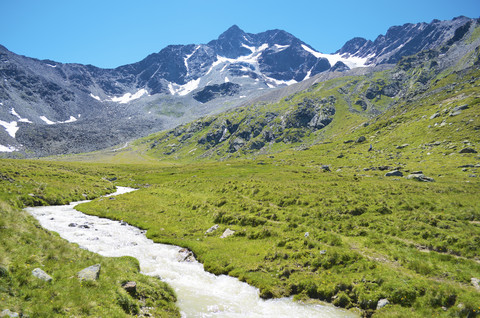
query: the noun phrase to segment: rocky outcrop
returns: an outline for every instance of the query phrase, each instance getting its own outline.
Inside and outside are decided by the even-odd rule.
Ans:
[[[229,96],[233,96],[238,94],[240,90],[240,85],[235,83],[227,82],[227,83],[211,85],[205,86],[202,90],[197,92],[193,94],[193,98],[201,103],[205,103],[211,100],[221,97]]]

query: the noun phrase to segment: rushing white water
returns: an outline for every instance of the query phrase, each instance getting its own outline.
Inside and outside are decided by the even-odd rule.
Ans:
[[[121,222],[84,214],[74,209],[75,205],[89,201],[79,201],[68,205],[26,208],[26,210],[37,219],[44,228],[57,232],[68,241],[76,243],[81,247],[107,257],[132,256],[139,260],[141,272],[147,275],[158,276],[175,290],[178,300],[178,304],[183,317],[357,317],[353,313],[327,305],[307,305],[295,302],[290,298],[286,298],[270,300],[261,300],[258,289],[231,277],[223,275],[217,276],[204,271],[203,265],[195,261],[191,262],[180,261],[180,247],[155,243],[151,240],[146,238],[144,231]],[[119,186],[115,195],[126,193],[135,190]]]

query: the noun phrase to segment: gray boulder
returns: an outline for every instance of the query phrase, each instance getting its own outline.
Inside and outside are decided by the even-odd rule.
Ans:
[[[3,310],[0,314],[0,317],[19,317],[19,314],[15,312],[10,311],[9,309],[7,309]]]
[[[401,149],[405,148],[409,146],[409,144],[403,144],[398,146],[397,145],[396,149]]]
[[[407,176],[407,179],[412,180],[412,179],[415,180],[422,182],[434,182],[436,181],[432,178],[426,176],[422,173],[417,173],[415,174],[411,174]]]
[[[98,279],[99,277],[101,266],[100,264],[96,264],[82,270],[79,272],[77,274],[78,279],[82,281],[94,281]]]
[[[475,149],[471,148],[470,148],[466,147],[468,148],[464,148],[458,153],[477,153],[477,151]]]
[[[228,227],[220,237],[221,238],[226,238],[233,235],[236,232],[232,230],[231,231]]]
[[[193,253],[193,252],[186,248],[181,248],[183,249],[179,250],[179,258],[178,258],[180,262],[193,262],[195,261],[195,257]]]
[[[32,275],[39,279],[49,282],[52,281],[52,277],[45,272],[43,270],[39,268],[36,268],[32,271]]]
[[[377,310],[382,308],[389,304],[390,302],[389,303],[388,299],[380,299],[377,304],[377,308],[376,308]]]
[[[219,226],[220,225],[216,224],[214,225],[208,229],[205,233],[206,234],[207,234],[211,233],[219,228]]]
[[[475,289],[478,289],[476,290],[480,291],[480,279],[476,278],[471,278],[471,283]]]
[[[436,118],[440,116],[440,115],[438,112],[434,114],[430,117],[431,120]]]
[[[397,176],[402,177],[403,175],[404,174],[400,171],[398,170],[394,170],[389,172],[388,172],[384,175],[387,177],[393,176]]]
[[[452,111],[452,112],[456,112],[464,110],[469,108],[468,104],[466,104],[464,105],[458,106],[453,108]]]
[[[366,141],[366,137],[365,136],[361,136],[354,142],[359,143],[361,143]]]
[[[136,289],[137,285],[135,281],[129,281],[122,285],[122,286],[129,294],[133,296],[135,295],[137,291]]]

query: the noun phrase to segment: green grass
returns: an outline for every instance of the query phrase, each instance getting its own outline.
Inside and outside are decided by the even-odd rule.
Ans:
[[[176,299],[174,293],[166,284],[156,278],[140,275],[138,261],[130,257],[114,258],[103,257],[87,251],[67,242],[54,233],[46,231],[27,213],[19,208],[30,205],[62,204],[72,201],[95,197],[113,191],[114,187],[102,177],[109,177],[108,168],[92,165],[62,164],[28,161],[1,160],[0,170],[0,310],[9,309],[25,316],[38,317],[64,316],[69,317],[91,316],[104,317],[124,317],[135,315],[142,306],[154,307],[151,314],[157,317],[172,317],[179,316],[175,303]],[[102,268],[99,280],[91,283],[82,283],[75,276],[78,271],[93,264],[101,264]],[[138,296],[134,298],[124,292],[121,286],[125,281],[137,281]],[[53,281],[49,283],[39,280],[32,275],[32,270],[38,266],[53,277]]]

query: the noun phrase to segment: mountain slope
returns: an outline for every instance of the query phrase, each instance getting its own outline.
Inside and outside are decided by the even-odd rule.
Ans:
[[[246,33],[236,26],[230,28],[216,39],[206,44],[169,46],[139,62],[112,69],[101,69],[90,65],[64,64],[47,60],[41,61],[17,55],[0,46],[0,129],[0,152],[6,154],[13,152],[25,156],[42,156],[52,154],[90,151],[114,145],[161,130],[168,129],[197,118],[246,104],[257,99],[276,88],[310,80],[328,71],[334,72],[345,71],[351,68],[394,62],[406,54],[412,54],[424,49],[437,48],[444,45],[455,46],[457,42],[472,34],[478,24],[477,20],[462,17],[449,21],[440,21],[391,28],[385,35],[372,42],[355,39],[349,42],[335,54],[322,54],[287,32],[280,30],[272,30],[256,34]]]
[[[223,114],[204,118],[168,131],[151,136],[142,140],[149,154],[157,158],[193,159],[238,157],[250,154],[258,154],[275,152],[294,146],[304,146],[327,140],[333,141],[350,129],[366,122],[370,122],[380,114],[392,108],[397,109],[406,105],[438,95],[445,91],[451,91],[462,85],[475,86],[480,54],[478,28],[454,44],[446,45],[436,50],[423,51],[416,55],[402,58],[393,69],[367,73],[361,76],[344,76],[325,81],[311,82],[308,89],[283,98],[280,102],[272,104],[262,102],[229,111]],[[457,73],[461,74],[460,79],[455,81],[447,79]]]

